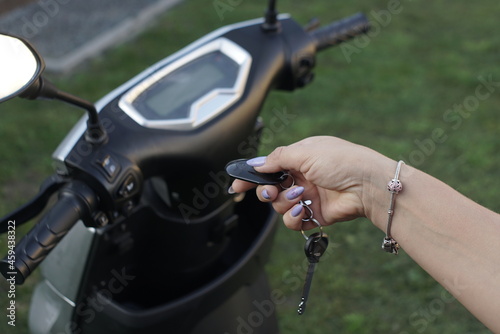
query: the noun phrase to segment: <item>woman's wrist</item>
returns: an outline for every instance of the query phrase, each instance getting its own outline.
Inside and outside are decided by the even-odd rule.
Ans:
[[[388,210],[391,198],[391,194],[387,189],[388,182],[394,178],[394,174],[397,166],[397,161],[396,161],[377,153],[377,157],[374,158],[371,163],[366,166],[368,170],[366,175],[368,176],[364,184],[363,191],[363,204],[365,208],[365,216],[376,226],[380,229],[385,232],[387,226]],[[399,174],[403,175],[407,166],[403,165]]]

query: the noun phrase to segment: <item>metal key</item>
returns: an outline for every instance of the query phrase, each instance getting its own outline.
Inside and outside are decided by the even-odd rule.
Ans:
[[[298,310],[298,314],[300,315],[304,314],[308,297],[310,290],[312,282],[313,274],[315,270],[316,265],[319,261],[320,257],[324,254],[327,248],[328,244],[328,237],[325,233],[321,232],[317,232],[310,235],[307,240],[305,244],[304,250],[309,263],[301,299]]]

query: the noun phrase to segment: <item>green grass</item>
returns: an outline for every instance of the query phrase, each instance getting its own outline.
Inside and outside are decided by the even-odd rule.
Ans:
[[[375,29],[369,38],[349,44],[352,48],[338,47],[319,54],[315,81],[311,86],[293,93],[273,92],[263,108],[264,119],[271,121],[274,109],[286,110],[295,116],[283,131],[269,133],[263,141],[262,154],[269,153],[275,146],[288,144],[308,136],[321,134],[334,135],[371,147],[393,158],[403,158],[409,163],[439,178],[483,205],[499,212],[500,158],[499,85],[493,86],[490,95],[461,115],[452,110],[458,105],[474,102],[477,87],[481,85],[479,75],[500,82],[500,35],[495,32],[500,3],[496,1],[403,1],[390,17],[377,14],[388,8],[389,1],[316,1],[280,0],[278,5],[281,12],[290,12],[301,24],[316,16],[325,23],[362,10],[374,21]],[[296,267],[304,262],[301,236],[280,225],[268,270],[272,287],[284,293],[283,303],[277,304],[281,333],[490,333],[404,253],[395,258],[379,251],[382,233],[364,219],[342,224],[326,229],[331,238],[330,253],[321,262],[315,275],[307,313],[299,318],[296,313],[304,272]],[[48,76],[59,85],[78,95],[95,100],[148,66],[219,26],[261,16],[265,1],[242,1],[220,19],[211,1],[191,0],[178,6],[165,15],[146,32],[130,42],[115,48],[68,76]],[[52,172],[50,154],[82,113],[59,103],[40,101],[34,102],[15,99],[0,106],[0,215],[12,210],[35,193],[41,181]],[[18,326],[14,329],[8,326],[1,310],[0,333],[25,333],[30,291],[37,279],[31,279],[27,285],[18,289]],[[7,285],[0,284],[0,307],[3,311]],[[3,250],[6,240],[3,236],[0,242]]]

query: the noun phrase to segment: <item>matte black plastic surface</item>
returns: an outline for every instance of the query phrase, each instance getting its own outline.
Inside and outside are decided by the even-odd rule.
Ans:
[[[6,278],[15,277],[15,284],[22,284],[25,280],[37,267],[74,225],[78,220],[86,218],[95,210],[96,199],[92,191],[84,183],[74,183],[61,191],[57,202],[28,233],[22,239],[15,248],[15,260],[6,256],[0,263],[0,271]]]
[[[173,333],[206,334],[238,333],[239,320],[241,316],[247,321],[248,315],[255,311],[256,304],[272,299],[266,280],[262,277],[272,244],[278,216],[268,203],[262,203],[252,194],[247,194],[244,200],[235,205],[233,214],[238,220],[226,228],[224,241],[210,241],[219,253],[215,256],[210,248],[204,249],[211,231],[218,233],[217,222],[224,222],[217,216],[188,224],[163,220],[149,209],[137,214],[142,220],[133,217],[126,227],[120,224],[95,237],[87,275],[86,287],[76,302],[75,322],[82,334],[105,334],[110,333],[133,334],[154,334]],[[271,310],[266,305],[266,319],[257,327],[250,327],[253,334],[277,334],[274,306]],[[95,312],[90,300],[106,300],[99,307],[100,312]],[[100,296],[103,285],[114,287],[113,293]],[[221,217],[228,213],[227,209],[218,213]],[[117,282],[117,273],[121,277]]]
[[[284,172],[272,173],[260,173],[256,171],[253,167],[247,164],[248,159],[239,159],[230,162],[226,166],[226,171],[231,177],[253,183],[261,185],[274,185],[279,184],[286,180],[287,176]]]

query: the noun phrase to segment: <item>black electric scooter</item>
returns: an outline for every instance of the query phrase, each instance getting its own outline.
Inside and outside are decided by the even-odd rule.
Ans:
[[[13,223],[19,225],[29,221],[45,209],[50,197],[57,193],[57,200],[30,231],[15,247],[9,243],[8,254],[0,264],[0,271],[11,283],[22,284],[41,262],[43,278],[34,291],[29,322],[32,333],[231,333],[243,329],[237,319],[256,310],[263,314],[252,333],[278,333],[275,315],[267,304],[260,302],[270,300],[269,289],[264,269],[271,245],[277,216],[269,205],[261,203],[252,195],[231,195],[226,192],[231,180],[224,170],[226,162],[240,158],[250,158],[246,152],[257,152],[254,139],[262,131],[263,125],[259,118],[261,107],[269,91],[274,89],[291,91],[308,85],[312,79],[316,52],[350,39],[367,31],[369,26],[366,16],[358,14],[319,29],[304,29],[289,16],[276,14],[275,1],[270,1],[265,17],[220,28],[147,69],[107,95],[95,105],[58,89],[41,76],[45,63],[27,41],[7,35],[0,35],[0,49],[4,54],[2,68],[12,70],[15,76],[0,76],[0,102],[18,96],[29,99],[46,98],[61,100],[89,111],[65,138],[53,155],[57,170],[42,186],[39,194],[32,201],[0,220],[0,232],[8,233]]]

